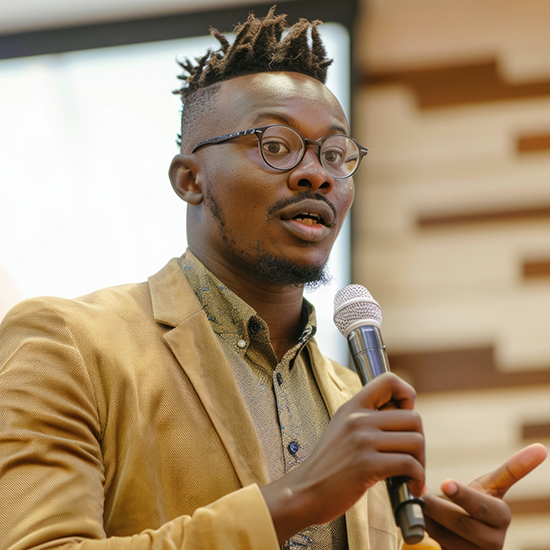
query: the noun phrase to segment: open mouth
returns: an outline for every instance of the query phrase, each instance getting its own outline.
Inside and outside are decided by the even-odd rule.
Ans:
[[[303,199],[290,204],[280,209],[276,210],[277,214],[284,220],[292,220],[307,226],[317,226],[321,225],[327,228],[331,228],[335,223],[335,213],[332,207],[328,204],[320,200],[307,199]]]
[[[317,224],[326,225],[322,218],[315,214],[307,212],[309,213],[301,213],[291,219],[298,221],[306,225],[315,225]]]

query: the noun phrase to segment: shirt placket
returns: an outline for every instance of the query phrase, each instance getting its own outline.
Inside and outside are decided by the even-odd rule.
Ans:
[[[300,352],[312,335],[314,329],[308,324],[304,330],[297,345],[286,353],[273,372],[273,386],[277,407],[285,467],[285,474],[299,465],[309,454],[311,442],[308,442],[302,428],[302,423],[295,406],[296,392],[292,392],[292,370]]]

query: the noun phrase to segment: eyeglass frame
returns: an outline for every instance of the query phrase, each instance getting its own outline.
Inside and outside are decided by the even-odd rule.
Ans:
[[[308,138],[304,138],[297,130],[289,126],[281,124],[273,124],[262,127],[259,127],[237,132],[214,137],[199,142],[192,148],[191,155],[199,148],[206,145],[212,145],[226,142],[243,136],[252,135],[256,135],[258,139],[258,147],[263,161],[270,167],[276,170],[285,171],[290,171],[297,167],[303,159],[307,151],[307,147],[312,146],[321,166],[333,179],[347,179],[354,175],[358,169],[364,156],[368,155],[368,148],[362,145],[355,139],[344,134],[334,134],[324,137],[319,140],[313,140]],[[301,139],[304,146],[302,151],[294,165],[288,168],[279,168],[272,165],[266,160],[261,147],[262,143],[263,135],[266,130],[276,126],[287,128],[295,132]],[[357,146],[359,153],[359,157],[356,165],[350,174],[345,176],[334,176],[327,171],[324,165],[320,155],[322,145],[326,140],[336,136],[342,136],[352,141]]]

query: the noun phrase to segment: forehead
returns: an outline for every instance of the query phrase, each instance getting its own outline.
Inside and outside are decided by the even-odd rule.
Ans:
[[[313,133],[321,136],[338,131],[348,132],[348,122],[341,106],[335,96],[325,85],[313,78],[297,73],[277,72],[248,75],[223,82],[217,97],[218,114],[224,119],[229,128],[228,132],[279,122],[289,124],[308,135]]]

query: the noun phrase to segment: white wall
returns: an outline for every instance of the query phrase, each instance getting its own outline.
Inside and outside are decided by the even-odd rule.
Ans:
[[[249,4],[251,0],[96,0],[1,0],[0,5],[0,33],[17,32],[46,28],[103,22],[115,19],[129,19],[143,17],[151,17],[183,12],[224,8],[231,8]],[[255,3],[273,4],[272,0],[255,0]],[[280,0],[279,4],[289,0]]]

